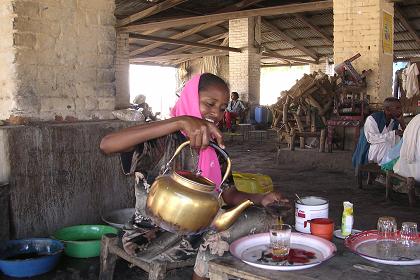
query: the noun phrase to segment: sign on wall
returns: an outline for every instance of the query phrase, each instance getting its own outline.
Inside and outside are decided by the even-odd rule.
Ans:
[[[393,16],[390,14],[384,11],[383,14],[382,34],[382,38],[383,52],[386,54],[393,54]]]

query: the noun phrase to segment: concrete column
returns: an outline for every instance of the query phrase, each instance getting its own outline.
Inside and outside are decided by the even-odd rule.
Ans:
[[[389,53],[384,52],[383,42],[384,30],[383,24],[384,18],[384,12],[393,16],[394,12],[393,4],[385,0],[357,0],[353,1],[343,0],[333,0],[334,22],[334,63],[338,64],[358,53],[362,56],[352,63],[356,70],[360,73],[364,70],[371,69],[374,71],[367,77],[368,84],[368,88],[367,92],[370,97],[370,101],[376,103],[380,103],[387,97],[392,96],[392,90],[393,50]],[[393,21],[391,21],[392,31],[393,31]],[[392,37],[393,32],[390,32]]]
[[[39,120],[81,120],[113,118],[111,112],[115,107],[115,75],[114,62],[116,49],[115,20],[115,0],[45,1],[41,0],[25,1],[4,0],[0,6],[0,33],[2,37],[0,44],[0,58],[4,66],[0,66],[0,85],[6,85],[0,87],[0,115],[1,119],[7,118],[13,115]]]
[[[325,74],[327,74],[328,64],[328,59],[327,58],[323,58],[319,59],[319,64],[310,64],[310,73],[317,72],[321,71],[322,72]]]
[[[240,99],[249,102],[252,107],[260,103],[260,62],[261,56],[259,53],[259,45],[261,42],[261,21],[260,17],[255,17],[251,18],[229,20],[229,46],[242,49],[242,53],[230,52],[229,57],[229,81],[231,91],[237,91],[240,95]]]
[[[116,108],[127,108],[130,102],[129,79],[129,33],[123,33],[117,32],[117,44],[115,64],[116,72],[115,71],[116,85]]]

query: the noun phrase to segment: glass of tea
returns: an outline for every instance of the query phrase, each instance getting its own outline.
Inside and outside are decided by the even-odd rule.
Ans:
[[[285,260],[289,254],[290,246],[291,230],[291,226],[287,224],[275,224],[270,227],[270,245],[272,252],[273,260]]]

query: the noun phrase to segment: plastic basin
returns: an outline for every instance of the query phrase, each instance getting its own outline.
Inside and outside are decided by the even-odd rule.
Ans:
[[[117,228],[122,229],[124,225],[128,222],[133,215],[135,211],[135,208],[126,208],[122,209],[117,209],[105,214],[102,216],[102,220],[106,223],[112,226]]]
[[[0,270],[6,275],[14,277],[30,277],[48,272],[56,266],[64,249],[64,245],[59,241],[53,239],[43,238],[31,238],[33,239],[10,240],[0,242]]]
[[[87,258],[99,256],[100,252],[100,247],[101,239],[102,235],[110,233],[117,234],[119,230],[111,226],[101,225],[78,225],[63,228],[54,233],[53,238],[60,240],[65,243],[65,248],[64,253],[68,256],[78,258]]]

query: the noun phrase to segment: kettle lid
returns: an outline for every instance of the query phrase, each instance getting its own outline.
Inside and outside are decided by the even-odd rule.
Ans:
[[[200,188],[204,188],[204,190],[213,190],[215,187],[215,183],[209,179],[193,172],[184,170],[180,170],[174,172],[177,178],[187,183],[192,184]]]

